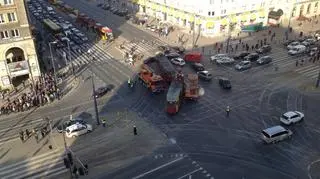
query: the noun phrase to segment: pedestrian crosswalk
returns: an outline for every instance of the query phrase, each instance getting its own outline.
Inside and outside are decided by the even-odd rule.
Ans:
[[[98,45],[90,43],[86,43],[88,44],[84,44],[77,46],[77,48],[70,49],[70,52],[68,48],[67,47],[58,49],[56,49],[57,54],[59,55],[64,62],[64,65],[70,63],[76,67],[79,67],[86,64],[90,64],[91,62],[100,63],[106,63],[112,59],[113,59],[112,55],[106,52],[102,49]],[[71,57],[70,59],[66,57],[69,57],[69,52]]]
[[[319,76],[320,70],[320,65],[314,64],[310,65],[308,65],[295,70],[295,72],[296,72],[306,77],[310,78],[315,79]]]
[[[115,47],[117,48],[116,49],[120,51],[124,56],[127,51],[128,53],[133,49],[135,49],[134,52],[139,54],[143,54],[146,56],[154,56],[157,51],[157,49],[158,48],[156,47],[166,45],[161,42],[154,40],[156,41],[151,41],[141,40],[143,41],[131,42],[125,42],[122,44],[122,48],[121,50],[120,45]]]
[[[55,178],[55,177],[67,172],[68,171],[65,167],[63,161],[63,150],[59,149],[57,149],[43,154],[19,161],[15,163],[5,165],[1,165],[0,170],[0,178],[5,179],[15,179],[30,178],[34,179],[41,178]]]

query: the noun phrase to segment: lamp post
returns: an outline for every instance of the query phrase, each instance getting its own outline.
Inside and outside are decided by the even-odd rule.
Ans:
[[[314,87],[318,88],[320,84],[320,63],[319,65],[319,71],[316,83],[316,86]],[[318,48],[318,52],[316,56],[317,60],[320,58],[320,51],[319,47],[320,49],[320,45]]]
[[[68,39],[66,39],[68,48],[68,52],[69,60],[68,58],[69,63],[68,61],[69,64],[67,64],[67,61],[66,64],[67,65],[69,66],[71,62],[72,73],[75,77],[74,67],[72,62],[71,61],[71,53],[70,44],[70,40]]]
[[[51,62],[53,67],[54,79],[55,85],[57,82],[56,79],[57,81],[56,73],[55,62],[54,64],[52,49],[51,44],[55,44],[58,42],[54,41],[53,42],[49,42],[49,46],[51,58]]]
[[[96,97],[95,92],[95,87],[94,78],[94,74],[92,70],[91,69],[91,73],[92,87],[92,92],[94,103],[95,113],[97,125],[100,125],[100,122],[98,110]]]

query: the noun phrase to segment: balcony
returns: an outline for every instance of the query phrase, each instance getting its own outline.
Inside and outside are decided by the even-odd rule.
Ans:
[[[0,2],[0,10],[7,10],[16,9],[17,7],[18,6],[14,3],[12,4],[8,4],[6,5],[2,3],[4,2]]]

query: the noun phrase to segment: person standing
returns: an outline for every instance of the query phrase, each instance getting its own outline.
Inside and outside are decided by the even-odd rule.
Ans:
[[[229,117],[230,112],[230,108],[231,107],[227,106],[226,111],[227,117]]]
[[[23,142],[24,142],[24,133],[22,129],[19,133],[20,140]]]

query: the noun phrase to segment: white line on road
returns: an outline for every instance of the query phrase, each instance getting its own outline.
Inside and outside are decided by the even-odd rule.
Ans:
[[[144,177],[144,176],[156,171],[160,169],[170,165],[174,163],[183,159],[185,157],[180,157],[182,158],[179,158],[170,162],[164,164],[158,167],[148,171],[137,176],[132,178],[132,179],[136,179]]]
[[[202,170],[202,168],[198,168],[198,169],[192,171],[178,178],[179,179],[181,179],[187,176],[191,176],[191,174],[192,174],[198,171]],[[189,177],[189,178],[190,178],[191,177]]]

